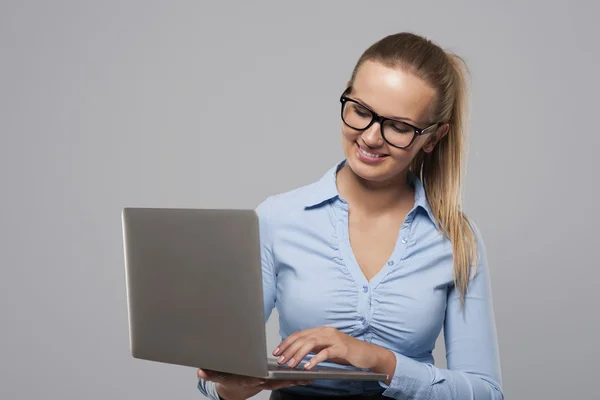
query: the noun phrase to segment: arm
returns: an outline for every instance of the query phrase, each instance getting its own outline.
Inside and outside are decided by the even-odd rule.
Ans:
[[[275,305],[276,293],[276,289],[274,265],[271,249],[271,236],[269,230],[269,220],[268,216],[270,203],[273,198],[268,198],[256,208],[259,219],[259,225],[261,249],[262,279],[264,303],[265,324],[267,322]],[[217,385],[214,381],[209,381],[199,378],[198,385],[199,391],[205,396],[213,400],[221,400],[217,391]],[[219,392],[223,394],[228,391],[220,387]]]
[[[385,396],[399,399],[428,400],[448,399],[453,400],[503,400],[504,396],[501,387],[501,375],[488,266],[484,245],[479,233],[475,227],[476,240],[479,245],[479,262],[475,276],[470,283],[466,296],[464,310],[461,304],[460,293],[453,287],[448,290],[446,316],[444,330],[448,369],[441,369],[429,364],[419,362],[397,353],[392,353],[395,357],[395,366],[390,384],[381,385],[386,386]],[[390,351],[386,355],[382,352],[382,369],[385,364],[390,365]]]

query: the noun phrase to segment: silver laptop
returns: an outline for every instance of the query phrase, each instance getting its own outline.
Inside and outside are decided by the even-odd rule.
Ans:
[[[388,376],[367,371],[328,366],[316,366],[310,371],[305,371],[302,364],[296,367],[282,366],[267,355],[263,300],[258,218],[254,210],[171,209],[166,208],[124,208],[122,214],[129,330],[132,357],[140,359],[270,379],[317,380],[385,380]]]

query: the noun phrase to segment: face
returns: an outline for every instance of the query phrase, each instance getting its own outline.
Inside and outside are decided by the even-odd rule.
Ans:
[[[375,62],[367,61],[358,70],[348,97],[359,102],[383,117],[398,119],[406,122],[421,129],[426,128],[436,121],[431,120],[432,109],[435,105],[436,91],[418,77],[399,68],[391,68]],[[445,133],[447,126],[442,126],[433,133],[434,129],[423,135],[417,136],[410,146],[405,149],[397,148],[387,143],[382,137],[379,123],[375,122],[367,129],[362,131],[351,128],[342,122],[342,142],[347,164],[355,174],[366,181],[383,183],[403,176],[415,155],[420,151],[432,151],[435,144]]]

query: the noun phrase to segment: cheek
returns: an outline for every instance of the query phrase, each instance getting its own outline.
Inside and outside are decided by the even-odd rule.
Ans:
[[[410,148],[410,149],[401,150],[399,149],[395,149],[390,153],[391,157],[401,163],[409,163],[414,157],[414,149]]]
[[[350,129],[346,128],[343,127],[342,130],[341,135],[342,145],[343,149],[346,154],[346,156],[348,156],[348,152],[352,150],[354,145],[354,144],[359,136],[356,132]]]
[[[393,165],[390,166],[393,173],[398,173],[408,168],[418,151],[419,149],[410,147],[410,148],[405,150],[395,149],[390,152],[391,160]]]
[[[390,155],[401,164],[407,166],[421,149],[425,143],[427,139],[420,137],[415,140],[411,146],[407,149],[395,149],[391,150]]]
[[[397,155],[393,155],[393,166],[391,169],[396,173],[400,172],[406,169],[410,164],[412,160],[412,154],[410,154],[406,152]]]
[[[351,129],[344,125],[342,125],[342,130],[341,128],[342,134],[342,138],[346,140],[347,141],[352,141],[352,142],[356,140],[360,134],[360,133],[356,131]]]

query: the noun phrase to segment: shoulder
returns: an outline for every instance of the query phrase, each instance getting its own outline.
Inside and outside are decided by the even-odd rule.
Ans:
[[[486,247],[485,249],[485,244],[482,232],[478,224],[470,217],[465,215],[464,217],[468,227],[470,229],[478,254],[482,254],[485,255]]]
[[[271,223],[278,220],[280,221],[303,212],[311,197],[317,187],[318,181],[280,193],[271,195],[267,197],[257,206],[256,211],[260,220],[266,223]]]
[[[473,244],[475,247],[475,261],[472,265],[471,270],[470,279],[474,280],[480,275],[487,276],[489,267],[488,262],[487,250],[482,231],[477,223],[471,218],[465,215],[465,219],[473,237]]]
[[[261,219],[272,221],[276,219],[280,221],[292,216],[296,217],[304,213],[307,207],[312,207],[336,196],[337,195],[336,178],[337,171],[341,168],[345,161],[342,161],[331,167],[317,180],[299,187],[280,193],[269,196],[257,207],[256,211]]]

